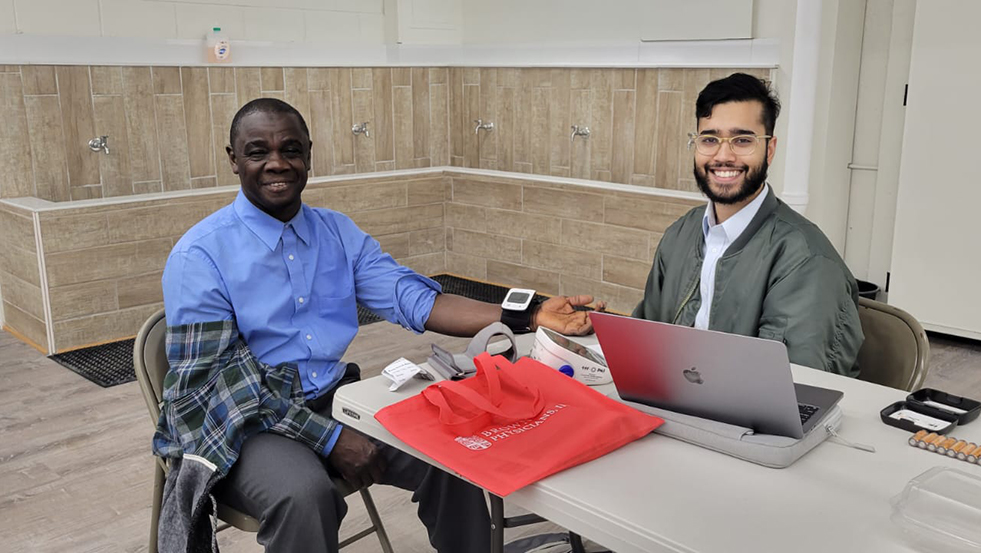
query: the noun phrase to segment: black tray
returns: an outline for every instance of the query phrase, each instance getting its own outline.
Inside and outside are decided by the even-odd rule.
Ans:
[[[929,388],[923,388],[907,396],[907,402],[916,406],[915,411],[939,418],[939,414],[944,414],[956,416],[958,425],[964,425],[978,418],[981,413],[981,403],[971,399],[953,395],[937,390]],[[959,415],[925,403],[928,401],[949,406],[965,411],[965,413]]]
[[[883,423],[914,433],[921,430],[925,430],[939,434],[946,434],[952,430],[958,423],[958,415],[932,408],[930,409],[937,412],[925,412],[920,409],[923,405],[904,401],[899,401],[888,406],[880,411],[880,417]],[[906,409],[941,420],[948,423],[948,425],[939,429],[924,428],[909,420],[898,420],[890,417],[890,415],[902,409]]]

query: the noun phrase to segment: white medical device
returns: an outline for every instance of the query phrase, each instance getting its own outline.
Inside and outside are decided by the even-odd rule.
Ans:
[[[527,310],[535,296],[535,290],[531,289],[525,289],[512,288],[508,292],[502,304],[502,308],[511,311],[523,311]]]
[[[605,359],[599,354],[579,343],[571,340],[564,336],[544,327],[539,327],[536,332],[535,341],[530,357],[544,364],[552,367],[588,385],[597,385],[612,382]]]

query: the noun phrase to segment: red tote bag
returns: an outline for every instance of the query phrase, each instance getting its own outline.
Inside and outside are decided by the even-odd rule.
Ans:
[[[374,417],[391,433],[409,445],[492,493],[503,496],[554,473],[601,456],[649,433],[662,424],[663,420],[643,413],[617,402],[545,365],[526,357],[513,364],[503,357],[484,353],[475,358],[476,375],[466,380],[438,382],[424,389],[420,394],[380,410]]]

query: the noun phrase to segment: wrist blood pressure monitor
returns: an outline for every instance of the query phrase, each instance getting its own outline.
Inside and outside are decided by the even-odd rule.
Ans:
[[[539,327],[536,333],[534,345],[530,355],[534,359],[544,364],[552,367],[588,385],[597,385],[612,382],[605,360],[602,356],[579,343],[571,340],[562,335],[544,327]]]

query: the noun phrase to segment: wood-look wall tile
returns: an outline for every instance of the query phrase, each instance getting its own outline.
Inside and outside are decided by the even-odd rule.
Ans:
[[[518,287],[531,288],[545,294],[555,295],[559,293],[559,283],[560,277],[559,273],[522,266],[517,264],[498,261],[487,260],[486,281],[508,287]]]
[[[485,258],[447,251],[445,254],[446,270],[448,273],[462,277],[482,280],[486,280],[486,274],[487,261]]]
[[[521,87],[530,87],[549,88],[553,86],[552,79],[554,75],[551,68],[526,68],[521,70]]]
[[[499,68],[497,80],[500,87],[513,88],[517,88],[521,86],[520,68]]]
[[[480,75],[479,100],[478,115],[472,119],[480,118],[485,122],[492,122],[496,125],[501,124],[498,117],[499,105],[499,92],[497,79],[498,71],[493,68],[480,68]],[[489,132],[481,131],[478,136],[478,160],[496,160],[498,156],[498,133],[496,129]]]
[[[183,112],[186,128],[186,145],[189,161],[190,177],[194,178],[215,175],[215,155],[213,144],[209,83],[208,82],[208,69],[203,67],[185,67],[181,69],[183,85]]]
[[[404,67],[396,67],[392,69],[392,86],[412,86],[412,68]]]
[[[37,253],[8,244],[6,245],[0,245],[0,270],[8,272],[23,281],[38,287],[42,286],[39,271]]]
[[[419,205],[437,203],[441,204],[448,199],[451,186],[448,178],[444,177],[435,177],[433,178],[428,178],[413,180],[407,182],[407,195],[408,205]]]
[[[596,299],[601,299],[607,302],[607,310],[617,314],[629,315],[643,296],[644,291],[617,285],[570,275],[561,275],[561,293],[565,295],[573,295],[585,293],[593,295]]]
[[[155,240],[143,241],[49,254],[45,255],[49,287],[65,286],[78,283],[140,275],[159,270],[163,267],[173,245],[173,238],[164,238]]]
[[[575,137],[570,143],[570,155],[571,161],[570,176],[574,178],[591,179],[591,160],[592,156],[591,149],[593,141],[593,125],[591,121],[591,90],[587,88],[575,89],[571,93],[571,121],[573,125],[585,126],[590,129],[590,137]]]
[[[411,87],[400,86],[393,88],[393,126],[396,169],[405,169],[414,167],[414,153],[413,134],[414,130],[413,121],[413,92]]]
[[[550,156],[550,167],[562,167],[567,169],[571,166],[570,155],[570,107],[571,73],[570,69],[552,69],[552,79],[553,85],[550,91],[549,120],[549,139],[551,151]]]
[[[395,161],[382,161],[377,163],[376,161],[374,171],[378,172],[389,171],[394,171],[396,168]]]
[[[260,91],[264,92],[284,91],[284,82],[283,69],[276,67],[262,67],[260,70]]]
[[[327,188],[317,191],[325,205],[331,209],[348,214],[363,211],[407,206],[406,184],[399,182],[392,183],[364,184]]]
[[[384,209],[358,212],[350,214],[352,219],[360,228],[369,234],[374,235],[390,234],[443,226],[443,206],[438,204]]]
[[[235,94],[236,88],[234,68],[230,67],[208,67],[208,76],[211,93],[228,93]]]
[[[664,188],[675,189],[679,188],[680,171],[679,164],[682,151],[686,145],[681,118],[682,104],[682,93],[674,92],[659,92],[658,113],[657,155],[655,179],[655,186]]]
[[[208,177],[198,177],[190,179],[190,188],[192,189],[213,188],[217,186],[217,179],[213,175]]]
[[[412,130],[413,154],[414,158],[427,158],[431,156],[430,140],[429,136],[430,128],[430,105],[431,107],[429,73],[427,68],[412,68],[411,72],[412,118]]]
[[[416,256],[434,253],[443,253],[445,250],[445,230],[441,227],[409,232],[409,256]]]
[[[252,100],[263,97],[261,86],[261,73],[260,68],[252,67],[236,67],[235,72],[236,87],[238,106],[240,107]]]
[[[658,129],[658,111],[657,107],[658,95],[658,69],[638,69],[636,82],[633,150],[634,148],[634,160],[632,174],[647,175],[654,175],[655,139]]]
[[[109,340],[116,340],[135,336],[146,319],[161,307],[160,303],[123,310],[56,322],[53,326],[56,351],[60,352],[91,345]]]
[[[639,260],[647,260],[649,251],[649,233],[644,231],[622,228],[601,224],[569,219],[563,219],[561,241],[562,245],[589,251],[602,252],[607,255],[614,255]]]
[[[95,134],[92,98],[88,66],[58,66],[57,73],[65,149],[67,160],[69,185],[73,187],[100,183],[98,154],[88,148],[87,143]]]
[[[311,163],[314,176],[325,176],[334,174],[334,151],[333,139],[334,129],[331,114],[331,91],[322,89],[309,92],[310,116],[308,124],[312,142]]]
[[[394,161],[394,132],[393,109],[393,98],[391,68],[375,68],[371,70],[372,76],[372,93],[374,116],[372,120],[375,132],[371,135],[375,143],[375,161]]]
[[[68,178],[67,155],[65,149],[64,134],[58,96],[26,96],[24,99],[30,138],[31,155],[34,162],[35,190],[37,197],[52,201],[65,201],[70,199]]]
[[[512,145],[513,149],[513,158],[512,165],[514,170],[518,171],[519,164],[531,164],[532,97],[532,88],[515,88],[515,101]]]
[[[591,132],[589,140],[591,171],[609,171],[612,163],[613,109],[613,70],[607,69],[595,69],[590,71],[590,84],[591,98],[590,102]]]
[[[116,66],[92,66],[90,71],[91,77],[92,95],[109,95],[122,94],[122,77],[120,67]]]
[[[0,122],[0,159],[4,159],[7,165],[4,171],[0,172],[0,198],[9,198],[35,195],[34,182],[34,173],[32,165],[31,141],[25,138],[30,135],[27,113],[23,95],[23,88],[20,73],[2,73],[0,77]]]
[[[647,278],[651,269],[651,261],[647,261],[630,259],[607,255],[604,255],[602,277],[604,281],[622,285],[638,289],[642,289],[646,286]]]
[[[190,180],[188,146],[183,101],[183,96],[159,95],[155,97],[157,120],[157,131],[160,150],[163,187],[164,191],[185,190],[190,188]],[[210,140],[208,146],[208,152],[212,151]]]
[[[444,207],[444,211],[445,223],[448,228],[457,228],[479,232],[487,232],[487,208],[479,206],[448,202]]]
[[[33,65],[25,65],[21,67],[21,74],[23,81],[23,85],[24,95],[33,95],[58,94],[58,86],[55,66]]]
[[[476,85],[465,85],[463,94],[464,110],[464,124],[467,128],[463,134],[464,148],[464,162],[466,167],[477,168],[480,164],[480,143],[485,137],[488,131],[482,131],[472,132],[476,125],[475,121],[480,118],[480,87]]]
[[[453,202],[520,211],[522,207],[522,186],[518,184],[513,184],[482,180],[466,177],[453,177]]]
[[[173,67],[153,66],[151,68],[154,94],[182,94],[181,71],[181,67]]]
[[[135,182],[157,181],[161,179],[160,172],[161,159],[158,146],[154,99],[150,68],[146,67],[121,67],[123,95],[126,116],[132,177]]]
[[[53,321],[58,321],[118,310],[116,283],[113,279],[99,281],[66,286],[54,287],[49,289],[50,301]]]
[[[539,174],[548,174],[551,166],[550,156],[551,150],[549,142],[550,134],[549,124],[550,118],[550,90],[546,88],[532,88],[531,108],[530,149],[533,172]]]
[[[4,321],[4,325],[13,330],[28,340],[35,346],[40,349],[45,353],[49,353],[47,347],[47,333],[44,321],[38,319],[20,309],[4,299],[3,303]]]
[[[370,68],[353,68],[351,78],[351,89],[371,89],[373,84],[372,69]]]
[[[147,194],[158,193],[163,191],[162,181],[152,181],[134,182],[133,184],[134,194]]]
[[[499,88],[499,106],[497,118],[497,127],[495,131],[497,138],[497,158],[499,170],[511,171],[514,163],[515,115],[516,106],[515,101],[516,88]]]
[[[375,124],[372,90],[352,89],[352,112],[353,120],[358,122],[369,121],[369,130],[371,137],[365,137],[363,133],[354,137],[354,161],[357,172],[371,172],[375,170],[375,138],[379,130]]]
[[[330,90],[331,86],[331,69],[322,67],[307,68],[308,82],[308,90],[313,91],[325,91]]]
[[[535,241],[558,244],[560,240],[561,222],[559,218],[523,212],[497,209],[487,209],[481,226],[497,234]]]
[[[657,87],[659,91],[670,91],[683,92],[685,89],[685,73],[688,69],[674,68],[663,68],[658,70],[658,85]]]
[[[428,68],[430,83],[433,84],[448,84],[448,69],[444,67],[439,68]]]
[[[571,274],[588,278],[599,279],[603,270],[602,263],[603,256],[599,253],[581,250],[533,240],[523,240],[522,265],[555,272],[562,274]]]
[[[107,223],[109,244],[116,244],[137,241],[145,241],[168,237],[180,237],[195,224],[213,212],[214,204],[202,202],[183,202],[171,204],[159,204],[149,207],[113,210],[105,214]]]
[[[291,105],[299,111],[309,126],[313,126],[314,122],[311,117],[309,96],[308,91],[308,77],[306,68],[291,68],[284,68],[285,90],[285,101]]]
[[[214,154],[215,158],[217,182],[218,186],[239,184],[239,178],[233,172],[227,156],[226,147],[229,143],[231,122],[239,107],[235,94],[212,94],[210,98],[213,129],[212,130]]]
[[[72,201],[96,199],[103,197],[102,185],[100,184],[93,185],[71,186],[70,189],[70,198]]]
[[[462,70],[463,85],[481,85],[481,77],[480,68],[470,67],[463,67]]]
[[[397,259],[409,256],[409,232],[386,235],[375,235],[374,238],[378,241],[382,251]]]
[[[530,186],[524,186],[524,212],[548,215],[573,219],[577,221],[594,221],[598,222],[603,220],[603,195],[587,192],[576,192],[568,190]]]
[[[133,307],[151,304],[157,304],[163,301],[162,287],[161,282],[162,272],[154,272],[143,275],[117,280],[117,301],[119,309],[127,309]]]
[[[16,247],[32,252],[36,251],[33,220],[29,213],[25,214],[17,213],[0,208],[0,249],[9,245]]]
[[[452,234],[451,244],[448,244],[450,251],[483,257],[490,259],[521,264],[521,240],[514,238],[471,231],[455,227]]]
[[[331,103],[333,162],[335,166],[332,172],[338,174],[338,166],[350,166],[355,164],[354,148],[355,138],[361,139],[361,136],[356,137],[351,133],[351,129],[355,122],[352,115],[351,68],[333,68],[329,70]],[[359,123],[371,120],[369,107],[361,115],[367,117],[356,121]],[[373,125],[369,125],[369,129],[373,130]]]
[[[634,90],[636,86],[636,69],[614,69],[613,72],[614,80],[613,84],[615,90]]]
[[[450,156],[463,158],[464,154],[464,118],[466,114],[463,95],[462,68],[454,67],[448,69],[449,86],[448,90],[449,112],[449,134]]]
[[[585,89],[591,87],[591,69],[580,68],[578,69],[571,69],[570,81],[570,85],[573,90],[578,89]]]
[[[430,147],[430,158],[432,166],[440,166],[449,165],[449,119],[448,88],[446,84],[431,84],[430,89],[430,128],[428,136]]]
[[[445,273],[445,253],[433,253],[405,258],[399,260],[400,263],[420,274],[428,276],[433,276],[438,274]]]
[[[693,178],[684,178],[679,180],[679,190],[683,191],[694,192],[700,192],[696,182]],[[690,157],[685,164],[681,166],[681,170],[686,174],[691,174],[686,168],[692,163]]]
[[[611,170],[613,182],[629,182],[629,178],[633,173],[633,149],[635,119],[634,115],[635,97],[635,92],[631,90],[615,90],[613,94],[613,124],[611,160]]]
[[[0,270],[0,288],[3,292],[3,300],[11,304],[16,306],[25,312],[40,320],[46,319],[41,288],[19,279],[4,271]]]

